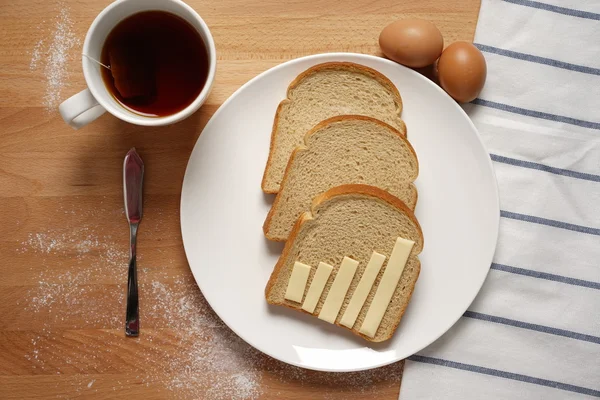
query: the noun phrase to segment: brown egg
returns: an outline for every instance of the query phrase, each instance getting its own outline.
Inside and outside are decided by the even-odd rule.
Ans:
[[[404,65],[415,68],[420,68],[431,64],[441,55],[443,48],[443,38],[440,32],[434,24],[428,21],[419,19],[407,19],[394,22],[385,27],[381,33],[379,39],[379,44],[384,54],[392,60]]]
[[[470,43],[464,42],[455,42],[446,48],[438,61],[437,67],[440,84],[445,91],[453,98],[459,102],[469,102],[476,98],[482,89],[485,83],[487,71],[486,62],[484,56],[475,46]]]

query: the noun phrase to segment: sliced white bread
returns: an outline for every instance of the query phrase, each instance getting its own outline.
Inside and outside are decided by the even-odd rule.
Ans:
[[[312,200],[318,195],[333,187],[345,184],[365,184],[375,186],[385,190],[402,200],[409,208],[414,209],[417,201],[417,191],[412,182],[417,178],[419,170],[417,158],[414,150],[403,134],[389,125],[370,117],[352,115],[334,117],[321,122],[306,134],[303,145],[294,150],[289,160],[280,190],[266,219],[263,228],[266,237],[271,240],[286,241],[299,216],[310,207]]]
[[[312,267],[308,281],[311,282],[319,262],[329,263],[334,269],[312,314],[318,316],[342,261],[345,255],[359,262],[358,267],[345,298],[335,323],[343,328],[348,329],[339,323],[374,250],[389,258],[397,238],[401,237],[415,242],[401,277],[379,327],[372,338],[361,334],[359,330],[366,315],[386,266],[387,261],[381,269],[351,331],[369,341],[378,342],[384,341],[392,337],[408,304],[420,271],[420,263],[418,256],[423,247],[423,237],[421,229],[412,211],[400,200],[382,189],[365,185],[342,185],[329,190],[315,199],[310,212],[304,213],[298,220],[267,284],[265,291],[267,303],[286,306],[304,312],[301,308],[301,304],[284,299],[285,294],[295,261],[299,261]]]
[[[262,182],[263,191],[267,193],[277,193],[279,189],[289,158],[294,148],[302,143],[304,135],[318,123],[333,116],[354,114],[374,117],[392,126],[404,134],[406,130],[400,116],[402,109],[402,102],[399,92],[390,80],[380,73],[370,68],[357,64],[346,62],[331,62],[314,66],[299,75],[288,87],[287,98],[280,103],[276,113],[272,132],[269,156]]]

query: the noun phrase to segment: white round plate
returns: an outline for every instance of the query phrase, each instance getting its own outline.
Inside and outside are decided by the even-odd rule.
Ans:
[[[496,182],[490,159],[471,121],[459,106],[437,86],[416,72],[385,59],[362,54],[332,53],[305,57],[286,62],[259,75],[237,90],[219,109],[205,127],[192,152],[184,179],[181,202],[181,226],[184,245],[190,267],[204,296],[221,319],[240,337],[259,350],[283,362],[310,369],[328,371],[355,371],[379,367],[408,357],[435,341],[458,320],[476,296],[489,270],[496,243],[499,220],[499,206]],[[268,153],[274,115],[279,102],[285,98],[287,86],[301,72],[314,65],[331,61],[351,61],[376,69],[388,77],[398,88],[404,103],[402,117],[406,123],[409,138],[417,153],[420,165],[420,174],[416,183],[419,194],[416,215],[423,229],[425,246],[420,256],[422,267],[412,299],[392,340],[378,344],[370,343],[341,328],[287,308],[267,305],[263,291],[282,248],[281,244],[269,242],[263,235],[262,226],[273,197],[262,193],[260,185]]]

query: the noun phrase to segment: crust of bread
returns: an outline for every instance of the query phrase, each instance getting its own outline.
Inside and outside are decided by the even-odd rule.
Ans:
[[[423,233],[420,225],[412,210],[401,200],[395,196],[384,190],[374,186],[361,184],[348,184],[335,187],[316,197],[313,201],[311,208],[311,215],[315,211],[318,206],[322,203],[337,196],[363,194],[384,201],[393,206],[403,211],[411,220],[418,229],[418,230],[422,239],[423,237]],[[418,254],[421,252],[423,246],[420,247]]]
[[[371,76],[386,88],[392,92],[398,105],[398,118],[402,124],[403,129],[401,131],[406,137],[406,127],[404,123],[400,118],[403,106],[402,100],[399,91],[395,86],[386,76],[371,68],[362,65],[349,62],[328,62],[313,66],[300,74],[294,79],[288,87],[286,94],[286,98],[280,102],[276,111],[272,128],[268,159],[261,183],[261,187],[264,193],[277,194],[278,190],[268,190],[265,188],[267,171],[271,167],[273,150],[275,141],[280,114],[283,105],[290,102],[290,92],[296,88],[307,76],[324,70],[333,69],[342,69],[360,72]]]
[[[307,149],[308,140],[313,134],[329,124],[352,120],[360,120],[373,122],[389,129],[404,141],[413,155],[418,160],[416,153],[410,142],[406,139],[406,135],[384,122],[371,117],[359,115],[343,115],[332,117],[322,121],[305,134],[304,139],[304,144],[299,146],[294,149],[287,164],[282,181],[281,188],[287,180],[291,167],[296,158],[298,153]],[[275,237],[269,234],[269,228],[274,211],[280,202],[280,197],[276,196],[275,200],[268,213],[263,226],[263,232],[266,238],[272,241],[283,242],[289,239],[287,238]],[[414,206],[416,206],[418,199],[418,191],[415,189],[415,199]],[[419,166],[417,162],[417,177],[419,172]],[[410,184],[414,187],[413,183]]]
[[[335,187],[320,195],[315,198],[312,204],[310,212],[306,212],[301,215],[296,222],[288,240],[285,245],[281,255],[272,273],[265,289],[265,295],[266,299],[269,304],[280,305],[314,316],[314,314],[308,312],[299,307],[293,307],[285,302],[279,303],[273,303],[269,301],[270,293],[275,283],[276,278],[280,273],[285,261],[289,256],[290,251],[303,224],[313,219],[313,215],[320,204],[337,196],[363,194],[384,201],[393,206],[401,210],[408,216],[418,229],[421,239],[421,246],[416,254],[420,254],[424,245],[424,240],[421,227],[413,212],[398,198],[379,188],[373,186],[358,184],[349,184]],[[394,326],[389,335],[382,338],[375,339],[362,334],[356,330],[347,327],[335,322],[335,325],[350,331],[370,342],[382,342],[390,339],[395,332],[399,324],[406,309],[406,306],[401,310],[400,317]],[[417,282],[420,272],[420,259],[416,266]],[[414,285],[411,286],[409,300],[414,292]]]

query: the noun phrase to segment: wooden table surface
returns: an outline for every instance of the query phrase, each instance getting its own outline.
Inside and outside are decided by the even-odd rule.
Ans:
[[[179,198],[186,163],[195,142],[211,115],[240,85],[261,72],[284,61],[309,54],[338,51],[380,54],[377,43],[378,33],[388,22],[407,17],[429,18],[441,29],[447,44],[455,40],[472,40],[479,8],[479,0],[249,0],[189,1],[211,28],[219,55],[216,82],[207,103],[192,117],[171,127],[147,128],[126,124],[107,114],[78,132],[65,125],[56,111],[58,103],[85,88],[79,54],[88,26],[110,0],[14,0],[0,5],[0,399],[64,398],[227,399],[359,399],[369,397],[385,400],[397,399],[403,367],[402,363],[367,372],[346,374],[318,373],[290,367],[257,352],[234,335],[213,313],[195,284],[186,261],[179,228]],[[123,210],[121,172],[124,154],[135,145],[146,163],[144,216],[138,242],[142,334],[138,339],[124,338],[123,329],[128,233]]]

